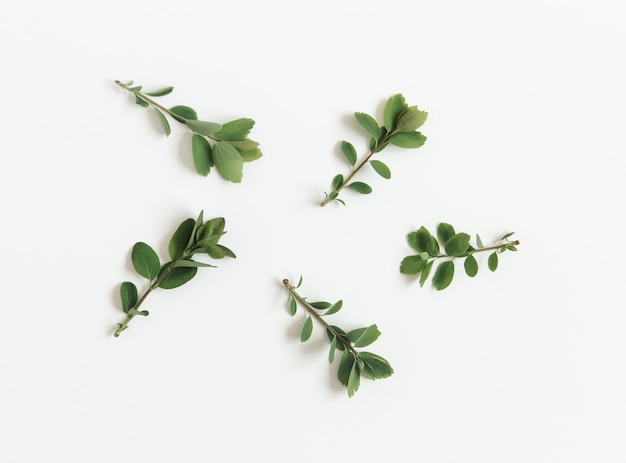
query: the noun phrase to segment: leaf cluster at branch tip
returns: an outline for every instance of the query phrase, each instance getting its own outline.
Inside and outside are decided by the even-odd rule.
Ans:
[[[142,86],[132,86],[132,81],[124,83],[116,81],[118,85],[126,91],[134,95],[136,104],[145,108],[152,107],[156,114],[166,135],[170,136],[171,128],[167,116],[185,125],[192,132],[191,147],[195,171],[201,175],[206,177],[214,166],[222,178],[235,183],[241,182],[243,177],[243,164],[258,159],[263,155],[257,142],[247,137],[256,122],[249,118],[241,118],[222,124],[199,120],[197,112],[191,107],[182,105],[174,106],[168,108],[156,102],[153,98],[165,96],[173,92],[173,87],[169,86],[153,92],[142,92]]]
[[[146,297],[156,288],[171,289],[181,286],[195,277],[198,268],[215,266],[195,259],[195,255],[205,255],[213,259],[221,259],[225,257],[236,257],[234,253],[227,247],[218,243],[224,232],[225,220],[220,217],[205,221],[201,211],[197,219],[188,218],[181,223],[170,239],[168,248],[169,260],[162,264],[155,250],[144,242],[137,242],[133,247],[131,255],[132,265],[138,274],[148,280],[148,287],[140,298],[137,288],[133,282],[123,282],[120,287],[120,294],[123,310],[126,315],[126,321],[118,324],[118,328],[115,333],[116,337],[128,327],[128,323],[137,315],[146,316],[150,313],[146,310],[139,310]]]
[[[347,388],[348,397],[352,397],[359,388],[361,377],[372,380],[390,377],[393,373],[393,369],[387,360],[380,356],[369,352],[361,351],[356,349],[368,346],[378,339],[381,334],[376,324],[365,327],[354,329],[347,332],[337,326],[328,324],[324,318],[340,311],[343,306],[343,300],[332,303],[324,301],[309,302],[296,291],[302,283],[301,277],[297,286],[292,286],[287,279],[282,281],[288,292],[289,315],[293,316],[297,313],[298,305],[302,306],[305,311],[306,315],[301,331],[300,338],[301,342],[306,342],[311,337],[315,320],[323,326],[330,344],[328,357],[329,363],[333,364],[338,353],[339,359],[337,374],[338,381]]]
[[[408,106],[403,95],[397,94],[387,100],[384,110],[383,121],[381,125],[371,116],[362,112],[356,112],[354,116],[359,125],[365,130],[370,137],[369,144],[369,152],[360,163],[357,163],[357,153],[355,148],[350,142],[343,140],[340,146],[343,155],[350,166],[351,170],[348,175],[336,174],[331,183],[332,188],[329,193],[325,193],[325,198],[320,206],[324,206],[331,202],[336,201],[344,205],[346,204],[339,196],[341,189],[348,188],[360,194],[369,194],[373,191],[370,185],[361,181],[352,181],[356,173],[368,163],[375,172],[385,179],[391,179],[391,170],[383,161],[371,159],[373,155],[380,152],[390,144],[403,148],[418,148],[424,144],[427,137],[417,130],[423,125],[427,118],[427,112],[419,110],[416,106]]]

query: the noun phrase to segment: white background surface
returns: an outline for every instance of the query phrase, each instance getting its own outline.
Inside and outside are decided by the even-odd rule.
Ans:
[[[626,352],[622,224],[624,195],[626,78],[624,14],[619,1],[352,1],[284,2],[138,1],[78,2],[7,2],[0,16],[1,89],[0,137],[0,282],[0,462],[155,462],[326,461],[523,462],[626,462]],[[124,279],[142,283],[130,265],[130,251],[136,240],[152,244],[164,257],[171,232],[184,218],[195,217],[202,208],[207,216],[225,216],[228,232],[222,241],[239,256],[204,271],[181,289],[154,292],[147,301],[151,316],[135,320],[119,339],[111,334],[122,317],[117,289]],[[138,106],[112,82],[131,79],[151,90],[172,84],[176,89],[163,103],[193,105],[203,119],[219,122],[249,116],[257,121],[251,137],[261,142],[265,157],[245,166],[243,184],[229,184],[213,173],[206,179],[193,173],[187,130],[174,122],[170,138],[163,136],[152,113]],[[379,156],[393,171],[389,182],[370,172],[362,176],[375,190],[369,197],[345,193],[346,207],[317,207],[334,174],[348,171],[337,150],[340,139],[350,140],[362,153],[366,139],[350,117],[355,110],[381,115],[383,102],[398,91],[429,114],[426,146],[414,151],[390,148]],[[306,345],[298,341],[303,312],[289,318],[281,279],[304,277],[301,292],[312,299],[344,300],[344,309],[332,321],[346,329],[377,323],[383,334],[370,350],[388,358],[396,372],[390,379],[364,382],[352,400],[337,383],[320,327]],[[446,291],[422,288],[398,272],[399,260],[411,253],[404,236],[422,225],[433,230],[443,220],[488,242],[511,230],[522,242],[518,254],[503,254],[497,273],[486,272],[486,258],[472,281],[460,272]]]

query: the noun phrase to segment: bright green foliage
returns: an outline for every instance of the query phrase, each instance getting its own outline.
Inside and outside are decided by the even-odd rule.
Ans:
[[[207,176],[214,164],[218,173],[226,180],[236,183],[241,182],[243,175],[243,166],[245,162],[251,162],[263,156],[259,147],[259,143],[248,138],[249,134],[255,123],[252,119],[242,118],[221,124],[213,122],[198,120],[197,112],[191,107],[180,105],[167,108],[151,98],[166,96],[173,91],[173,87],[168,87],[152,92],[142,93],[142,86],[131,87],[132,83],[124,83],[116,81],[117,85],[134,95],[136,103],[143,107],[152,107],[155,111],[166,136],[170,136],[171,128],[166,115],[183,124],[192,132],[191,147],[195,171],[200,175]]]
[[[198,268],[215,266],[204,262],[193,260],[195,255],[205,254],[214,259],[220,259],[224,257],[235,257],[234,253],[224,246],[217,243],[224,233],[225,220],[221,217],[212,219],[205,222],[201,211],[197,219],[190,218],[183,221],[178,227],[169,241],[168,252],[171,260],[162,265],[155,251],[147,243],[139,242],[134,245],[131,256],[133,266],[139,275],[148,280],[148,287],[139,298],[137,288],[132,282],[123,282],[120,288],[120,295],[122,303],[122,308],[127,317],[122,323],[118,323],[118,329],[113,333],[116,337],[127,328],[130,321],[137,315],[148,316],[148,310],[138,310],[146,298],[156,288],[171,289],[178,287],[189,281],[196,275]]]
[[[288,292],[289,313],[293,317],[297,312],[298,303],[305,310],[306,316],[301,332],[300,339],[302,343],[309,340],[313,331],[313,319],[322,325],[330,342],[328,359],[331,364],[335,362],[337,350],[341,352],[337,370],[337,377],[340,383],[347,388],[348,396],[352,397],[359,388],[361,377],[372,380],[390,377],[393,373],[393,369],[387,360],[375,354],[356,350],[370,345],[377,340],[381,333],[376,325],[359,328],[347,332],[336,326],[328,324],[324,317],[338,312],[343,306],[344,301],[340,300],[333,304],[324,301],[314,302],[309,302],[296,291],[302,282],[302,277],[297,286],[293,286],[287,279],[282,281]]]
[[[351,169],[348,175],[344,176],[340,174],[334,177],[330,193],[325,193],[325,197],[320,206],[325,206],[332,201],[336,201],[346,205],[338,196],[341,190],[347,187],[361,194],[368,194],[372,192],[372,187],[362,182],[353,182],[353,178],[362,167],[368,164],[381,176],[386,179],[391,179],[391,172],[388,166],[381,161],[371,159],[375,154],[380,152],[390,144],[403,148],[413,149],[422,146],[426,140],[426,136],[416,130],[423,125],[427,118],[427,112],[418,110],[416,106],[408,107],[402,94],[396,94],[387,100],[383,113],[383,121],[381,125],[371,116],[362,112],[354,113],[355,118],[359,124],[365,131],[369,137],[369,153],[365,155],[362,161],[357,162],[356,150],[352,144],[346,141],[342,141],[341,150]],[[340,177],[342,181],[337,181]]]
[[[480,237],[476,235],[476,248],[470,244],[470,235],[466,233],[456,233],[452,225],[445,223],[440,223],[437,229],[436,238],[423,226],[407,235],[407,241],[409,245],[418,254],[406,256],[400,263],[400,272],[409,275],[419,275],[419,283],[422,287],[429,277],[436,260],[440,261],[435,270],[432,280],[433,286],[438,290],[442,290],[448,287],[454,278],[456,259],[463,259],[463,264],[466,275],[473,278],[477,275],[479,266],[475,254],[481,252],[492,251],[488,258],[488,266],[491,271],[495,271],[498,265],[498,255],[506,251],[517,251],[517,246],[521,243],[517,240],[512,241],[508,239],[514,233],[508,233],[501,238],[497,244],[489,247],[484,246]]]

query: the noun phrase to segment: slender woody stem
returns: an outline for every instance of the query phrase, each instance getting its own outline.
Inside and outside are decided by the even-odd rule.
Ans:
[[[174,113],[167,108],[161,105],[140,91],[136,92],[132,91],[129,86],[117,80],[114,82],[125,90],[137,96],[151,105],[156,108],[160,109],[161,111],[165,112],[171,117],[177,121],[181,123],[185,124],[185,119],[182,117]]]
[[[396,132],[390,132],[384,136],[368,154],[357,166],[353,168],[352,172],[344,180],[335,190],[337,193],[347,186],[356,173],[365,165],[374,154],[382,150],[389,140]],[[333,200],[328,197],[319,205],[323,207]]]
[[[337,331],[323,319],[321,315],[301,296],[297,292],[295,287],[291,285],[288,279],[284,279],[283,282],[284,285],[295,300],[296,300],[304,307],[306,311],[329,331],[348,349],[357,357],[358,353],[350,343],[344,338],[342,334]]]
[[[156,278],[151,282],[149,286],[138,300],[136,304],[128,311],[126,319],[121,323],[118,324],[118,328],[113,335],[117,338],[128,326],[128,325],[133,318],[138,315],[143,315],[138,309],[147,297],[163,280],[175,267],[176,263],[183,258],[183,254],[180,257],[172,261],[168,267]]]
[[[516,246],[520,244],[519,240],[514,241],[492,246],[471,250],[463,254],[458,256],[452,256],[439,254],[430,257],[436,258],[440,258],[453,257],[453,258],[460,257],[467,257],[475,253],[501,249],[511,245]]]

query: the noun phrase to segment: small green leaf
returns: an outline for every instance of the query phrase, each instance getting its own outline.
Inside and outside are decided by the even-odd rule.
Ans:
[[[384,109],[384,114],[383,118],[384,122],[384,126],[389,132],[395,129],[396,123],[398,118],[403,111],[407,109],[407,106],[405,102],[405,98],[401,94],[397,94],[388,99]]]
[[[226,180],[236,183],[241,182],[243,175],[243,159],[240,153],[228,142],[215,142],[213,149],[213,159],[216,168],[220,175]]]
[[[213,136],[222,126],[216,123],[205,121],[201,121],[189,119],[186,119],[185,122],[188,127],[195,133],[205,136]]]
[[[483,243],[479,234],[476,234],[476,239],[477,247],[480,249],[484,248],[484,247]]]
[[[433,277],[433,283],[434,287],[438,290],[442,290],[449,286],[453,278],[454,274],[454,263],[451,261],[445,261],[438,266]]]
[[[209,220],[205,223],[198,229],[197,234],[198,240],[209,240],[213,243],[216,243],[220,236],[224,233],[225,223],[225,219],[221,217],[217,217]]]
[[[419,282],[421,288],[422,287],[423,287],[429,276],[435,260],[431,260],[424,268],[422,271]]]
[[[358,391],[360,384],[360,370],[355,361],[352,366],[348,380],[347,389],[349,398],[351,397]]]
[[[197,268],[204,267],[211,267],[215,268],[215,266],[210,264],[199,262],[196,261],[183,259],[184,260],[178,260],[175,264],[175,268],[182,267],[193,267]]]
[[[161,111],[156,108],[154,108],[157,114],[163,128],[166,135],[167,136],[169,136],[171,132],[170,124],[165,116]]]
[[[510,232],[506,234],[499,240],[503,241],[505,240],[514,234],[516,232]]]
[[[229,142],[235,146],[239,152],[244,162],[250,162],[258,159],[262,157],[262,153],[261,149],[257,148],[249,150],[243,150],[238,148],[233,144],[237,142]]]
[[[364,329],[355,330],[348,333],[348,339],[353,343],[355,347],[364,347],[373,343],[380,336],[381,332],[378,330],[377,325],[374,324]],[[358,332],[358,336],[353,333]]]
[[[236,141],[245,139],[255,124],[254,120],[247,118],[241,118],[224,124],[214,134],[215,137],[221,140],[228,141]]]
[[[131,257],[133,266],[138,273],[145,278],[151,280],[158,275],[160,267],[159,259],[155,251],[148,245],[142,242],[139,242],[134,245]]]
[[[470,235],[463,233],[458,233],[449,238],[445,243],[445,250],[447,255],[452,256],[461,256],[466,253],[469,247]]]
[[[310,337],[312,333],[313,326],[313,322],[311,316],[308,316],[304,324],[302,329],[300,338],[301,342],[303,342],[307,341]]]
[[[367,352],[359,352],[359,359],[363,361],[364,366],[361,371],[362,375],[368,379],[372,380],[386,378],[393,374],[393,369],[387,360],[375,354]]]
[[[357,121],[366,131],[370,136],[377,140],[380,136],[380,129],[375,119],[371,116],[365,113],[359,112],[355,112],[354,116]]]
[[[340,186],[343,182],[344,178],[342,174],[338,174],[333,178],[332,183],[333,190],[336,191]]]
[[[343,302],[342,300],[339,300],[328,309],[324,314],[325,315],[330,315],[336,313],[342,308]]]
[[[222,251],[223,252],[223,256],[227,257],[236,258],[236,256],[234,252],[225,246],[221,245],[222,244],[217,244],[217,245]]]
[[[194,165],[196,172],[202,176],[206,176],[208,175],[213,164],[211,147],[207,139],[194,133],[192,136],[192,153]]]
[[[140,106],[144,107],[144,108],[149,106],[149,103],[144,100],[137,95],[135,95],[135,103]]]
[[[232,145],[241,152],[244,151],[248,151],[256,149],[259,145],[259,143],[255,141],[246,138],[242,138],[244,139],[228,141]]]
[[[197,114],[195,110],[187,106],[178,105],[180,106],[175,106],[170,108],[170,111],[178,116],[183,118],[187,120],[197,120]]]
[[[367,184],[362,182],[354,182],[348,185],[347,186],[347,187],[359,193],[364,194],[368,194],[372,192],[372,188]]]
[[[333,336],[331,342],[330,346],[328,359],[330,364],[334,363],[335,354],[337,347],[337,340],[336,336]]]
[[[138,294],[137,287],[131,282],[123,282],[120,287],[120,293],[122,304],[123,311],[126,313],[135,306],[138,300]]]
[[[172,236],[169,243],[168,249],[171,259],[174,260],[180,258],[189,245],[195,225],[195,220],[190,218],[182,222]]]
[[[439,223],[437,230],[437,235],[441,243],[445,243],[456,234],[453,226],[449,224],[445,223]]]
[[[301,276],[300,275],[299,281],[295,288],[299,288],[301,285],[303,281],[303,277]]]
[[[293,316],[296,314],[297,310],[297,304],[295,300],[295,299],[292,298],[290,301],[290,315]]]
[[[497,252],[494,252],[488,256],[488,268],[493,272],[497,269],[498,265],[498,257]]]
[[[373,160],[369,162],[371,163],[370,164],[379,175],[386,179],[390,179],[391,178],[391,174],[390,170],[387,165],[382,162],[378,160]]]
[[[168,275],[161,280],[158,287],[165,289],[172,289],[180,286],[184,284],[190,280],[195,276],[197,272],[197,268],[193,267],[174,267],[168,274]]]
[[[146,93],[146,95],[157,97],[164,96],[169,94],[173,91],[173,87],[169,86],[156,91]]]
[[[414,255],[412,256],[408,256],[403,259],[400,265],[400,271],[402,274],[413,275],[420,273],[424,269],[427,264],[427,260],[423,259],[420,255]]]
[[[309,303],[310,306],[316,309],[321,310],[327,309],[331,307],[331,305],[329,302],[321,301],[319,302],[313,302]]]
[[[353,145],[345,140],[341,142],[341,150],[343,154],[352,167],[353,166],[355,165],[357,160],[357,154],[355,149]]]
[[[390,142],[394,145],[402,148],[413,149],[421,147],[428,138],[419,132],[400,132],[395,134],[390,138]]]
[[[506,249],[512,251],[516,252],[519,250],[513,245],[508,245],[507,244]]]
[[[210,243],[209,242],[206,246],[206,251],[209,256],[214,259],[222,259],[225,255],[224,251],[221,247],[216,244]]]
[[[407,240],[409,244],[412,248],[418,252],[426,252],[431,253],[432,249],[432,242],[434,238],[426,228],[422,226],[416,232],[412,232],[407,235]]]
[[[353,355],[349,350],[345,349],[340,359],[340,360],[337,372],[337,376],[341,384],[347,387],[350,373],[355,362],[355,359]]]
[[[470,255],[465,259],[464,264],[464,266],[466,274],[470,277],[474,277],[477,275],[478,269],[478,264],[476,259],[474,255]]]
[[[401,114],[398,119],[396,126],[396,130],[400,132],[412,132],[423,125],[427,118],[428,113],[423,111],[418,110],[417,107],[413,106]]]

